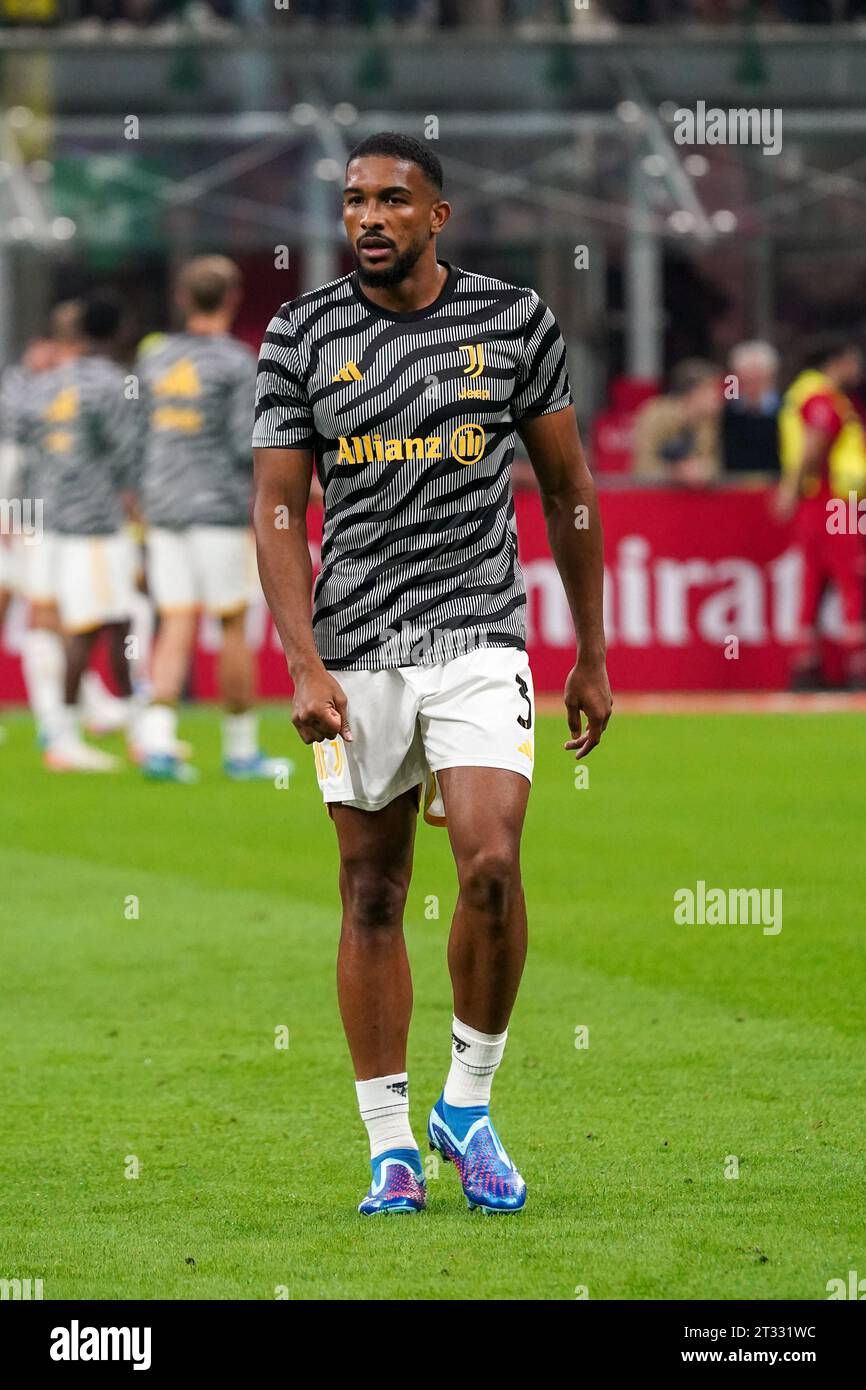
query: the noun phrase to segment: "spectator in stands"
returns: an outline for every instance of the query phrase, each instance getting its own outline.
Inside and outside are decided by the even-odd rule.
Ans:
[[[634,474],[642,478],[665,480],[690,486],[706,485],[718,478],[721,468],[720,423],[722,400],[721,372],[715,365],[701,359],[684,359],[672,370],[669,393],[648,401],[638,414],[635,425]]]
[[[780,470],[778,431],[780,400],[778,389],[779,355],[770,344],[755,340],[736,345],[729,356],[730,375],[726,382],[725,401],[722,416],[722,453],[725,473],[778,474]],[[731,395],[728,382],[737,394]]]
[[[848,518],[853,501],[856,519],[859,499],[866,496],[866,431],[849,395],[862,380],[865,360],[857,336],[834,334],[816,342],[803,370],[786,391],[780,415],[780,446],[783,474],[773,505],[779,521],[793,520],[793,537],[803,557],[799,636],[791,664],[790,689],[801,691],[820,689],[823,683],[821,634],[819,620],[825,589],[833,583],[841,601],[843,625],[841,637],[846,685],[853,690],[866,690],[866,545],[857,520],[852,527]]]

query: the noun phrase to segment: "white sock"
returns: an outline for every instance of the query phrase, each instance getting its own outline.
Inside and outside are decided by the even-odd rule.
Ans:
[[[490,1035],[479,1032],[461,1022],[454,1016],[452,1023],[452,1062],[444,1090],[445,1104],[461,1107],[489,1105],[493,1077],[502,1059],[508,1032]]]
[[[141,713],[137,729],[137,738],[143,752],[147,757],[173,755],[175,750],[178,716],[177,711],[174,707],[163,704],[153,704],[146,707]]]
[[[408,1076],[404,1073],[355,1082],[361,1117],[367,1129],[372,1159],[390,1149],[418,1148],[409,1123]]]
[[[63,686],[65,671],[65,655],[62,641],[58,633],[45,629],[31,629],[24,634],[21,648],[22,666],[29,704],[41,736],[49,742],[56,738],[63,701]]]
[[[76,745],[82,740],[79,727],[79,718],[77,706],[62,704],[54,717],[53,722],[52,736],[50,742],[52,746],[59,748],[67,747],[71,744]]]
[[[116,697],[109,690],[98,673],[92,670],[87,670],[82,676],[80,684],[80,698],[79,702],[85,719],[98,722],[100,714],[105,710],[113,711],[116,704]]]
[[[254,712],[248,711],[241,714],[225,714],[223,720],[223,755],[225,760],[239,760],[246,761],[255,758],[259,751],[258,738],[258,718]]]
[[[129,734],[137,729],[143,711],[145,707],[143,699],[139,696],[135,694],[128,697],[113,697],[116,705],[120,707],[120,712],[123,718],[123,725],[125,732]]]

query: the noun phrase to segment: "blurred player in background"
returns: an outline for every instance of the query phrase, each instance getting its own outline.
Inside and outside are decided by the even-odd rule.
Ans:
[[[41,503],[41,533],[26,544],[23,536],[9,537],[5,548],[4,613],[13,592],[18,592],[28,605],[27,629],[22,638],[22,672],[40,746],[45,747],[55,731],[63,698],[64,656],[56,605],[53,572],[54,542],[49,530],[51,515],[50,502],[46,496],[48,479],[33,453],[19,441],[19,417],[37,375],[55,365],[57,345],[50,337],[31,342],[20,364],[11,365],[4,374],[0,391],[0,415],[4,439],[13,452],[11,494],[23,504],[26,498],[32,506]]]
[[[52,714],[46,732],[46,765],[55,770],[114,771],[118,760],[86,744],[80,734],[78,702],[83,678],[97,641],[104,633],[119,697],[115,702],[122,723],[131,733],[136,711],[125,648],[131,608],[132,556],[129,541],[122,533],[125,517],[132,509],[131,478],[138,432],[137,407],[127,397],[125,375],[108,355],[120,323],[120,311],[112,301],[96,299],[85,305],[66,305],[56,317],[59,331],[53,366],[35,376],[18,413],[18,440],[30,450],[48,490],[52,532],[50,581],[64,639],[65,656],[62,703]]]
[[[21,390],[19,379],[23,369],[20,365],[12,365],[0,376],[0,495],[9,505],[9,524],[0,528],[0,633],[1,635],[10,604],[19,586],[20,561],[18,551],[22,537],[13,528],[13,508],[22,502],[21,495],[22,471],[20,466],[21,452],[16,442],[15,409]]]
[[[19,422],[30,401],[33,386],[44,373],[78,351],[82,305],[72,300],[57,304],[50,317],[49,336],[32,341],[20,362],[5,371],[0,390],[0,426],[6,450],[12,448],[13,495],[21,501],[23,507],[41,505],[41,531],[38,537],[11,537],[5,549],[6,605],[13,589],[28,605],[27,628],[22,638],[21,659],[29,706],[34,717],[39,745],[46,749],[56,736],[64,702],[65,656],[57,604],[56,571],[57,548],[54,533],[52,489],[55,473],[50,460],[19,439]],[[87,671],[81,682],[81,711],[86,729],[97,734],[122,727],[125,714],[95,671]]]
[[[776,496],[776,513],[782,520],[794,517],[794,534],[804,558],[800,629],[789,682],[793,690],[821,689],[822,677],[818,619],[823,593],[830,583],[836,585],[842,601],[845,683],[850,690],[866,688],[866,547],[856,527],[840,533],[829,525],[828,504],[835,498],[866,495],[866,434],[860,416],[847,393],[856,387],[864,372],[860,344],[845,337],[826,339],[810,356],[806,367],[786,391],[780,417],[780,443],[783,478]]]
[[[149,592],[159,614],[159,629],[153,646],[151,703],[143,714],[140,729],[141,759],[147,776],[179,781],[192,781],[197,774],[185,763],[177,736],[177,705],[189,672],[201,610],[218,617],[223,631],[218,676],[225,713],[223,724],[223,765],[233,779],[272,778],[289,765],[261,755],[254,702],[254,659],[246,638],[246,615],[257,581],[250,513],[252,474],[250,423],[254,411],[256,355],[229,334],[241,300],[241,276],[236,264],[222,256],[202,256],[187,263],[180,276],[175,299],[185,321],[184,331],[150,340],[138,359],[145,438],[141,471],[142,506],[147,529],[147,569]]]

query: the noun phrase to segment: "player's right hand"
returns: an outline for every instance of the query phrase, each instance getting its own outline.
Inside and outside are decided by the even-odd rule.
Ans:
[[[353,741],[347,717],[348,698],[336,679],[324,668],[317,671],[298,676],[295,683],[292,721],[305,744],[341,736],[348,741]]]

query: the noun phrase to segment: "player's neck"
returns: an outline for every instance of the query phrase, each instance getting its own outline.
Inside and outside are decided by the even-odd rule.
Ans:
[[[221,314],[212,315],[200,314],[193,314],[186,319],[185,329],[187,333],[199,335],[223,335],[229,332],[232,323],[228,316]]]
[[[431,252],[429,256],[422,256],[406,277],[396,285],[384,287],[370,286],[358,275],[358,283],[364,296],[379,307],[394,313],[410,313],[426,308],[439,297],[448,279],[449,269],[437,261],[435,253]]]

